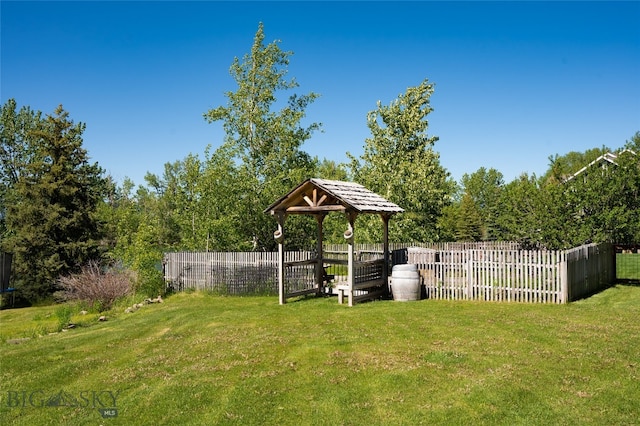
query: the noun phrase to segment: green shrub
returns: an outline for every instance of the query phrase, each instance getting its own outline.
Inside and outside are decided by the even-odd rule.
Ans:
[[[135,289],[136,293],[149,297],[156,297],[159,295],[164,295],[165,286],[163,276],[161,271],[156,269],[153,267],[145,267],[139,269],[138,275],[138,279],[136,282]]]

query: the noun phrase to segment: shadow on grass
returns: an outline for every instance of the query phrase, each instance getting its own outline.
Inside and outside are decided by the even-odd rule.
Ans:
[[[615,284],[631,286],[640,286],[640,279],[617,279]]]

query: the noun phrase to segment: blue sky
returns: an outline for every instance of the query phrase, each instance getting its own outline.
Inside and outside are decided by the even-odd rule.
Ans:
[[[323,122],[323,133],[316,133],[302,148],[312,155],[344,163],[347,151],[359,157],[369,133],[365,114],[375,109],[378,99],[385,105],[426,78],[436,86],[431,101],[435,111],[429,115],[429,133],[440,138],[435,147],[454,180],[481,167],[498,169],[508,182],[525,172],[540,175],[548,169],[548,156],[604,146],[619,148],[640,128],[640,2],[150,2],[12,2],[0,1],[1,37],[0,102],[14,97],[18,103],[49,114],[61,103],[75,121],[87,123],[83,144],[91,157],[118,181],[127,176],[140,185],[146,172],[161,174],[165,163],[180,160],[190,153],[202,156],[207,145],[217,148],[223,140],[222,123],[208,124],[202,116],[209,109],[227,103],[223,93],[237,88],[228,71],[232,60],[249,52],[259,22],[264,22],[265,41],[281,40],[281,49],[293,52],[288,74],[300,83],[297,93],[317,92],[321,97],[307,109],[307,121]]]

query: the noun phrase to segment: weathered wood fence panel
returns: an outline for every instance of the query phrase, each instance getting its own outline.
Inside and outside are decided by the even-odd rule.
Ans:
[[[566,303],[587,296],[605,288],[615,281],[615,251],[611,244],[591,244],[564,251],[519,250],[516,243],[465,243],[423,244],[407,248],[406,244],[390,244],[392,264],[405,263],[417,263],[427,298],[433,299],[497,301],[539,303]],[[165,281],[175,290],[195,289],[216,291],[228,294],[244,294],[277,293],[277,268],[278,258],[276,252],[210,253],[165,253],[164,266]],[[315,291],[316,253],[308,251],[285,252],[286,293],[306,293]],[[334,262],[330,271],[338,282],[345,279],[346,245],[325,245],[324,254]],[[355,245],[357,262],[367,262],[381,257],[382,245],[376,244],[368,245]],[[367,276],[378,274],[378,264]]]
[[[568,301],[576,300],[583,297],[593,294],[607,287],[616,280],[615,250],[612,244],[588,244],[565,251],[566,263],[567,297]]]
[[[610,244],[591,244],[565,251],[494,249],[440,250],[412,247],[407,249],[407,263],[416,263],[420,271],[421,279],[428,298],[456,300],[509,301],[536,303],[564,303],[582,298],[605,288],[615,281],[615,254]]]
[[[277,293],[277,272],[278,252],[176,252],[174,253],[165,253],[163,263],[165,280],[168,286],[176,291],[180,291],[188,289],[214,291],[229,294],[242,294]],[[290,262],[308,259],[313,255],[309,252],[285,252],[286,261]],[[304,266],[287,268],[288,273],[295,274],[300,277],[306,276],[307,272]]]
[[[284,273],[285,271],[285,292],[290,298],[294,295],[302,295],[310,293],[317,292],[317,287],[315,279],[317,261],[315,253],[309,252],[285,252]],[[277,256],[274,263],[277,267]],[[276,276],[276,290],[277,288],[277,274]]]

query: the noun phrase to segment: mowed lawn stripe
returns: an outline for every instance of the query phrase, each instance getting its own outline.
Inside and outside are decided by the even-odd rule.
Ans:
[[[98,424],[328,424],[633,424],[640,416],[639,368],[640,350],[640,287],[619,285],[583,301],[565,305],[431,301],[401,303],[388,301],[359,304],[352,308],[338,305],[335,298],[309,298],[279,306],[275,297],[224,297],[198,293],[172,295],[164,303],[146,306],[128,315],[121,306],[108,313],[106,322],[89,321],[72,330],[36,337],[53,306],[0,312],[0,369],[1,387],[0,424]],[[117,417],[103,419],[99,410],[109,392],[116,394]],[[79,402],[50,408],[38,401],[62,392]],[[38,390],[33,403],[22,397]],[[104,400],[90,397],[103,391]]]

